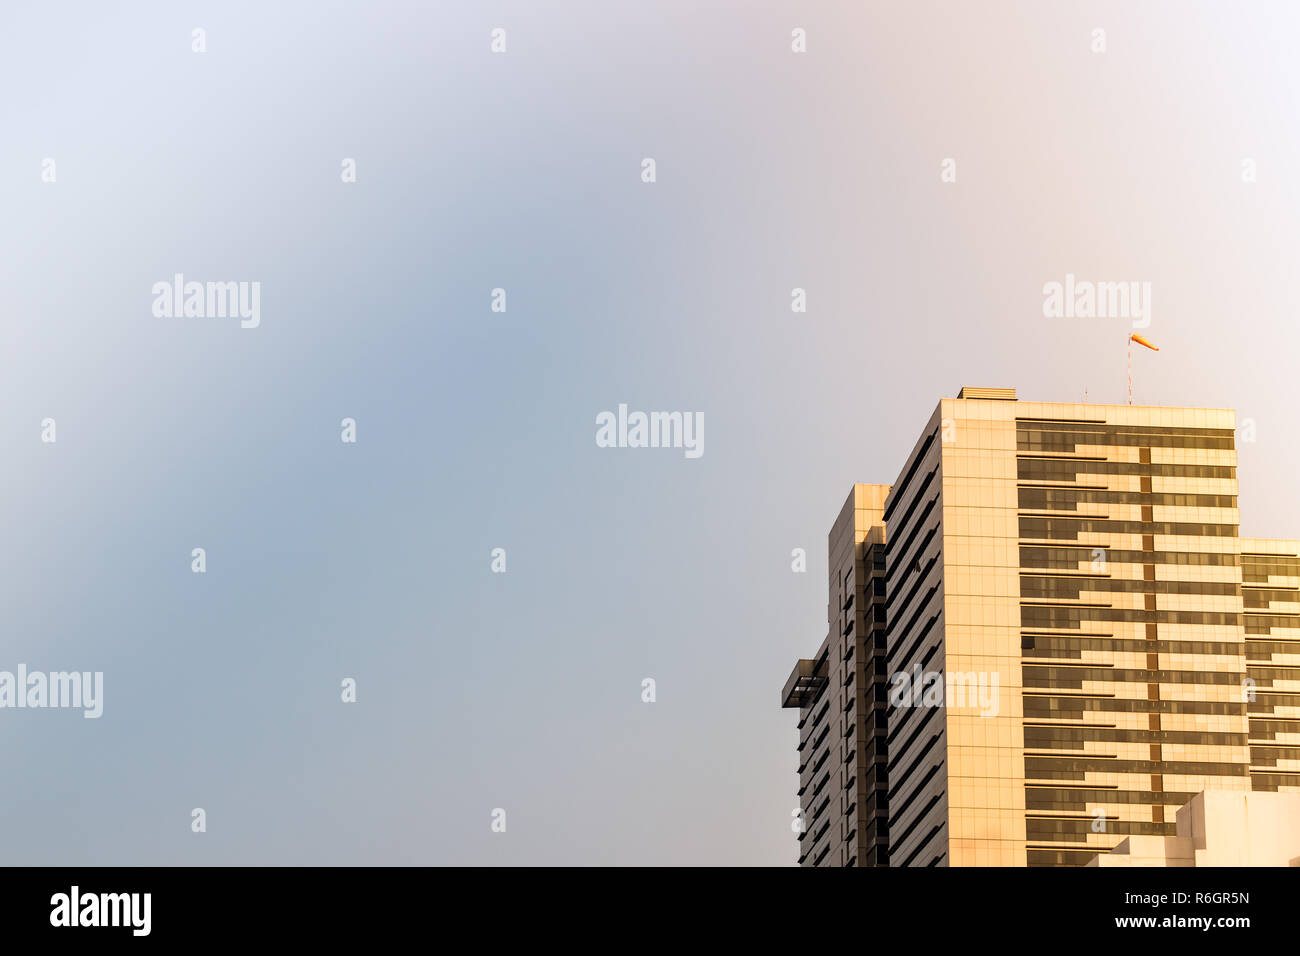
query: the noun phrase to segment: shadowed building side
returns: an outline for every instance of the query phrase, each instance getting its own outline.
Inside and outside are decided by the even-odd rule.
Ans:
[[[800,709],[799,794],[803,828],[799,836],[799,863],[806,866],[886,866],[888,843],[885,788],[885,712],[884,527],[881,519],[888,486],[855,484],[828,536],[828,632],[815,657],[798,661],[782,692],[782,706]]]

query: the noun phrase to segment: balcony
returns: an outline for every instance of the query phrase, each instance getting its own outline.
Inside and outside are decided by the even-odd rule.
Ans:
[[[782,708],[801,708],[809,705],[815,700],[827,683],[826,667],[824,663],[819,667],[817,661],[810,659],[799,659],[792,671],[782,691]]]

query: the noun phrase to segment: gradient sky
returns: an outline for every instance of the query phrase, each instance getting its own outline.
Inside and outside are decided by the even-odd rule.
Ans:
[[[104,712],[0,710],[0,843],[6,864],[793,864],[797,731],[778,694],[795,658],[812,653],[826,632],[825,536],[853,481],[891,482],[937,401],[966,384],[1016,387],[1026,399],[1125,401],[1125,321],[1043,318],[1043,284],[1054,280],[1150,281],[1156,354],[1135,355],[1138,403],[1232,407],[1255,422],[1257,441],[1240,447],[1242,534],[1300,538],[1296,380],[1300,186],[1300,13],[1277,3],[587,3],[50,3],[0,8],[0,437],[8,454],[0,516],[1,669],[104,671]],[[260,281],[262,323],[153,317],[151,285],[180,271],[190,279]],[[706,453],[596,448],[595,415],[618,407],[703,412]],[[339,442],[341,418],[358,420],[357,445]],[[492,288],[508,290],[508,313],[489,312]],[[342,678],[358,680],[358,703],[339,702]],[[207,549],[207,574],[190,573],[191,548]],[[492,28],[507,29],[508,53],[489,52]],[[790,572],[792,548],[808,549],[808,573]],[[790,312],[794,286],[808,289],[808,313]],[[358,183],[340,182],[342,158],[357,159]],[[507,549],[508,573],[490,573],[494,547]],[[790,52],[793,28],[807,29],[808,53]],[[57,443],[40,442],[43,418],[57,419]],[[957,160],[957,183],[939,181],[943,158]],[[490,832],[494,807],[507,809],[507,833]],[[207,833],[190,832],[193,807],[206,809]],[[207,30],[207,53],[191,52],[192,28]],[[657,702],[641,703],[642,678],[657,680]],[[645,156],[656,158],[658,182],[640,182]],[[1242,159],[1256,160],[1258,182],[1242,183]],[[57,182],[41,182],[42,159],[56,160]]]

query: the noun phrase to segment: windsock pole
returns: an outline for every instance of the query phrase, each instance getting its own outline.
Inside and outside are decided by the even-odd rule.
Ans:
[[[1133,403],[1132,368],[1132,344],[1136,342],[1141,345],[1154,351],[1159,351],[1159,348],[1142,336],[1132,332],[1127,338],[1128,366],[1128,403],[1130,407]]]

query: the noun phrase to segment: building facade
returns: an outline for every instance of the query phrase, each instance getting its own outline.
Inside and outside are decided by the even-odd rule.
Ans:
[[[798,662],[812,677],[796,694],[788,681],[782,704],[801,708],[801,735],[817,715],[851,705],[839,678],[855,685],[854,713],[865,716],[867,691],[881,695],[868,719],[844,725],[843,758],[869,753],[875,784],[874,854],[859,845],[865,828],[823,826],[822,773],[799,757],[817,798],[802,794],[804,865],[1084,865],[1130,836],[1175,836],[1175,812],[1202,791],[1300,790],[1300,555],[1293,543],[1239,538],[1234,412],[1227,410],[1020,402],[1012,389],[969,389],[939,403],[893,485],[854,487],[855,563],[871,538],[872,570],[883,555],[881,614],[869,636],[855,620],[855,634],[872,648],[870,688],[864,651],[832,626],[816,660]],[[831,536],[831,608],[844,592],[846,517],[843,511]],[[880,511],[856,508],[858,488],[872,488]],[[835,655],[853,652],[857,671],[837,672]],[[865,569],[854,565],[854,586],[866,587]]]
[[[1240,543],[1247,676],[1250,680],[1247,696],[1252,790],[1260,791],[1300,792],[1300,541],[1241,538]]]

